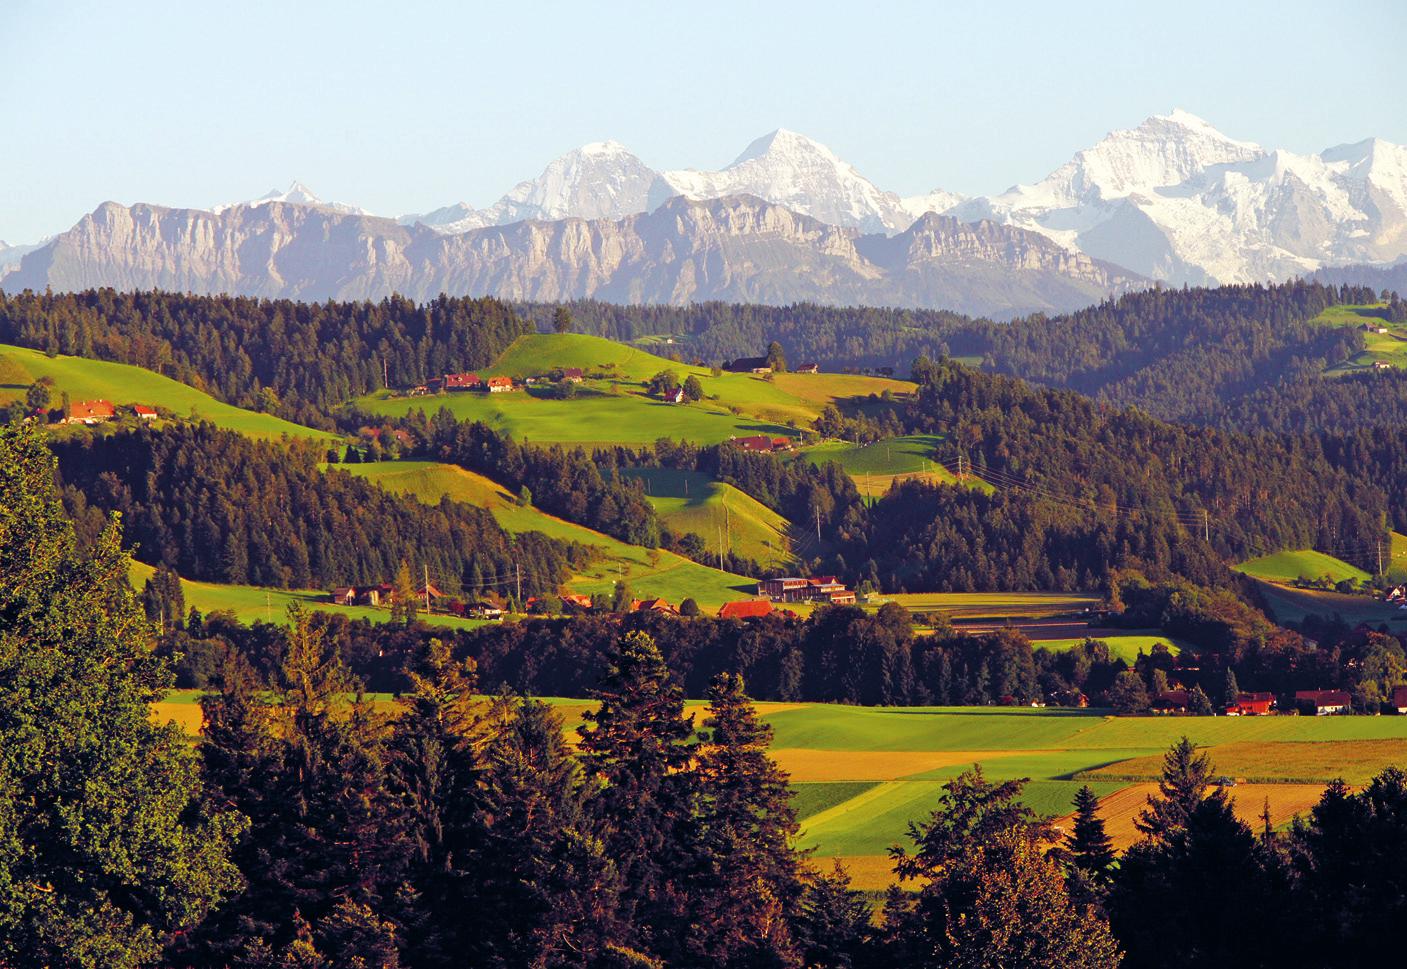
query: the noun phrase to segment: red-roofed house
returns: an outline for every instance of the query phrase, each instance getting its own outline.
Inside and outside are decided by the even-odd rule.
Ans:
[[[1339,690],[1313,690],[1309,691],[1296,691],[1295,702],[1307,712],[1311,711],[1318,716],[1346,713],[1350,709],[1351,697],[1347,691]]]
[[[718,615],[720,619],[737,619],[741,620],[764,617],[772,613],[772,604],[770,600],[764,599],[756,599],[754,600],[744,600],[725,603],[720,609]]]
[[[99,399],[72,403],[70,407],[70,414],[62,423],[69,424],[82,424],[91,425],[111,420],[115,415],[115,406],[109,401]]]
[[[1394,688],[1391,696],[1390,705],[1400,714],[1407,715],[1407,686],[1399,686]]]
[[[673,615],[678,615],[678,609],[666,600],[662,598],[634,602],[632,606],[632,611],[655,612]]]
[[[131,408],[134,415],[141,420],[154,420],[158,418],[158,413],[154,408],[139,404],[132,404]]]
[[[1183,689],[1168,690],[1158,694],[1152,701],[1150,705],[1151,709],[1163,712],[1186,712],[1190,704],[1190,691]]]
[[[573,383],[582,383],[584,376],[582,368],[574,368],[564,368],[562,371],[562,380]]]
[[[791,437],[763,435],[755,435],[746,437],[733,438],[732,443],[741,449],[747,451],[766,453],[781,451],[790,451],[793,445]]]
[[[564,612],[587,612],[591,610],[592,606],[592,601],[590,596],[582,594],[566,593],[561,596]]]
[[[488,392],[491,393],[510,392],[514,390],[515,386],[511,378],[507,377],[490,377],[484,383]]]
[[[1266,692],[1240,692],[1235,704],[1227,707],[1225,713],[1229,716],[1260,716],[1270,714],[1275,702],[1274,694]]]
[[[476,389],[483,383],[476,373],[457,373],[455,374],[445,374],[443,378],[443,386],[446,391],[464,391]]]

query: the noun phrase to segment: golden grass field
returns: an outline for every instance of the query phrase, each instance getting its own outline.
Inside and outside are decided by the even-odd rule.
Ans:
[[[1305,813],[1317,803],[1324,789],[1324,784],[1239,784],[1230,790],[1236,815],[1254,830],[1259,831],[1263,825],[1262,812],[1268,800],[1272,826],[1277,828],[1290,822],[1295,816]],[[1157,794],[1157,783],[1148,782],[1129,786],[1100,799],[1100,814],[1116,849],[1122,851],[1137,841],[1141,835],[1134,824],[1147,805],[1148,795]],[[1073,815],[1067,815],[1055,822],[1068,831]]]
[[[1387,763],[1407,764],[1407,739],[1362,739],[1326,741],[1284,741],[1275,743],[1269,750],[1264,743],[1240,742],[1215,745],[1205,750],[1220,776],[1241,780],[1282,784],[1300,782],[1321,783],[1340,778],[1350,785],[1364,785]],[[1081,773],[1080,778],[1117,780],[1138,779],[1154,780],[1161,775],[1162,755],[1151,755],[1124,761]]]

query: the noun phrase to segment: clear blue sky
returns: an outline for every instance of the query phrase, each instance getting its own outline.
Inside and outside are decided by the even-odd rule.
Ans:
[[[1180,105],[1232,136],[1305,152],[1374,135],[1407,143],[1407,89],[1402,60],[1407,38],[1407,4],[1400,0],[1135,3],[1026,2],[702,3],[429,3],[416,0],[285,2],[6,0],[0,8],[0,80],[6,136],[0,143],[0,239],[22,243],[65,228],[105,199],[200,206],[254,196],[299,178],[321,195],[391,215],[462,201],[485,205],[560,153],[587,141],[614,138],[657,168],[722,166],[759,134],[786,126],[826,143],[880,186],[908,195],[937,187],[978,195],[1039,178],[1102,135]]]

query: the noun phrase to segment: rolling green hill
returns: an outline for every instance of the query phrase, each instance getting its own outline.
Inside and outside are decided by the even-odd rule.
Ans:
[[[1349,579],[1361,582],[1372,578],[1367,572],[1339,559],[1311,549],[1284,551],[1251,559],[1233,567],[1237,570],[1252,577],[1275,582],[1291,582],[1297,579],[1317,579],[1326,575],[1336,582]]]
[[[337,436],[219,401],[201,391],[166,377],[135,366],[63,355],[50,357],[40,351],[0,344],[0,404],[22,397],[29,383],[46,375],[54,380],[54,407],[65,390],[72,400],[105,399],[117,404],[137,403],[167,408],[180,417],[195,417],[253,438],[280,439],[285,435],[335,440]]]
[[[625,474],[645,481],[649,500],[665,523],[676,532],[692,532],[701,536],[710,552],[717,552],[720,540],[726,549],[767,566],[782,568],[795,563],[787,534],[790,524],[785,518],[747,494],[730,485],[716,481],[701,472],[660,469],[630,469]]]
[[[595,547],[602,556],[585,571],[568,581],[568,590],[585,594],[610,593],[617,578],[624,578],[636,597],[659,596],[676,603],[690,596],[706,609],[715,609],[724,602],[752,596],[755,580],[713,569],[667,551],[647,549],[625,543],[604,534],[560,519],[533,507],[523,507],[495,481],[453,465],[421,461],[404,461],[339,466],[341,470],[361,476],[391,491],[410,494],[427,503],[436,504],[442,496],[486,508],[508,532],[538,531],[553,537]]]
[[[917,478],[936,483],[956,482],[955,476],[933,458],[934,452],[944,439],[939,435],[908,435],[856,446],[844,441],[825,441],[802,450],[802,458],[817,466],[830,462],[838,463],[851,477],[862,494],[871,497],[883,495],[896,480]]]
[[[521,440],[586,444],[649,443],[662,437],[714,444],[732,437],[765,434],[796,436],[829,403],[887,391],[902,393],[913,387],[905,382],[850,375],[814,374],[783,374],[771,382],[753,374],[724,373],[713,377],[711,369],[674,362],[629,345],[581,334],[536,334],[518,338],[484,375],[525,377],[567,367],[581,367],[587,376],[573,399],[558,399],[553,388],[537,387],[501,394],[465,393],[413,398],[392,396],[384,391],[357,399],[357,406],[377,415],[399,416],[420,408],[431,414],[444,406],[459,419],[480,420]],[[644,395],[644,383],[661,370],[673,370],[681,380],[695,375],[702,384],[706,400],[686,405],[670,405]]]

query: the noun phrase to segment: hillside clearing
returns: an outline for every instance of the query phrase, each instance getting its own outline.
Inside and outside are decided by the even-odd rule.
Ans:
[[[567,582],[568,590],[585,594],[611,593],[618,578],[625,580],[636,597],[659,596],[675,603],[692,596],[703,608],[714,609],[730,600],[750,597],[755,589],[755,580],[702,565],[663,549],[647,549],[625,543],[597,531],[565,521],[531,506],[522,506],[501,486],[489,478],[449,464],[421,460],[340,465],[337,469],[362,477],[394,492],[409,494],[428,504],[437,504],[443,496],[487,509],[504,529],[512,533],[537,531],[557,539],[576,542],[596,548],[602,557]]]
[[[669,469],[643,468],[623,470],[622,475],[644,481],[648,499],[666,525],[677,533],[695,533],[701,537],[710,553],[718,554],[720,540],[725,550],[756,561],[768,568],[783,569],[795,563],[788,534],[790,524],[784,517],[735,487],[715,480],[700,472]]]
[[[138,403],[167,409],[179,417],[203,420],[253,438],[275,440],[288,436],[337,441],[336,435],[224,403],[195,388],[136,366],[62,355],[52,357],[35,350],[0,343],[0,405],[22,397],[29,383],[46,376],[54,380],[52,407],[58,407],[62,392],[68,392],[71,401],[105,399],[119,405]]]
[[[1312,580],[1327,576],[1335,583],[1347,579],[1362,583],[1372,579],[1369,573],[1349,563],[1324,553],[1310,549],[1284,551],[1254,558],[1236,565],[1234,569],[1252,577],[1273,582],[1291,582],[1297,579]]]

